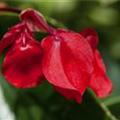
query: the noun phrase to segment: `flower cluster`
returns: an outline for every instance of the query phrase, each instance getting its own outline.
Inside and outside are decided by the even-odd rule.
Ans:
[[[78,33],[71,30],[61,29],[55,29],[48,25],[46,21],[41,14],[34,10],[28,9],[29,10],[22,11],[20,15],[21,22],[11,28],[3,37],[0,43],[0,54],[8,47],[3,63],[2,68],[2,73],[6,79],[8,81],[14,86],[18,88],[22,88],[35,87],[41,83],[44,79],[44,77],[51,83],[54,88],[57,92],[61,94],[69,100],[76,99],[77,102],[81,102],[84,93],[87,87],[91,87],[98,97],[103,97],[107,95],[111,92],[112,88],[112,84],[106,75],[106,71],[104,63],[97,48],[98,46],[98,36],[95,30],[91,29],[85,29]],[[40,42],[36,41],[34,36],[33,31],[44,31],[49,33],[50,35],[45,38]]]

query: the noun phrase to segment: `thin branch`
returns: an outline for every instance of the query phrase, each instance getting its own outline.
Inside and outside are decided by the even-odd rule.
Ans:
[[[4,8],[0,8],[0,11],[7,12],[11,12],[15,13],[20,14],[22,10],[20,9],[9,7],[2,7]]]

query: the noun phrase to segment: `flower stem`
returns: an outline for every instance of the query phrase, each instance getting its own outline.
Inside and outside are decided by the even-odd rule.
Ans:
[[[34,15],[35,19],[37,20],[38,26],[42,26],[44,30],[45,29],[50,35],[55,35],[56,31],[55,29],[54,29],[46,23],[38,16],[35,14]],[[10,12],[18,14],[19,14],[23,11],[20,9],[19,9],[11,7],[2,7],[4,8],[0,8],[0,11],[6,12]]]
[[[22,10],[16,8],[8,7],[2,7],[4,8],[0,8],[0,11],[8,12],[12,12],[17,14],[21,13]]]
[[[35,17],[39,25],[43,27],[49,34],[54,36],[56,32],[56,30],[43,21],[38,15],[34,14]]]

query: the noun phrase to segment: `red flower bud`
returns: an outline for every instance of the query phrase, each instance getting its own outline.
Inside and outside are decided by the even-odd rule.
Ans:
[[[46,32],[44,28],[43,29],[42,25],[39,24],[39,21],[42,21],[42,23],[46,24],[46,20],[43,15],[39,12],[33,9],[29,9],[31,8],[24,10],[23,10],[20,15],[20,19],[23,21],[24,21],[28,24],[31,31],[42,31]]]
[[[11,44],[7,41],[12,41],[13,43],[12,45],[6,54],[4,59],[2,68],[2,72],[5,78],[13,85],[19,88],[34,87],[38,85],[43,79],[42,78],[43,76],[41,68],[42,52],[42,50],[39,42],[35,41],[32,34],[29,30],[27,25],[24,23],[22,23],[15,26],[4,36],[8,36],[7,37],[3,37],[1,44],[1,46],[4,46],[3,42],[4,44],[5,42],[5,46],[7,46],[6,43],[7,43]]]
[[[92,51],[89,44],[87,42],[80,34],[71,32],[61,32],[54,36],[52,36],[46,37],[42,42],[42,46],[44,50],[43,62],[42,64],[43,72],[48,81],[54,86],[56,90],[67,98],[69,99],[73,99],[74,98],[79,102],[81,101],[81,97],[85,91],[87,86],[89,85],[90,76],[93,71],[93,56]]]
[[[89,86],[94,90],[98,97],[104,97],[109,94],[112,90],[112,84],[110,80],[108,78],[106,74],[106,69],[102,58],[101,57],[101,56],[98,50],[97,49],[98,41],[98,37],[96,32],[94,31],[96,30],[90,29],[86,29],[84,30],[79,34],[82,34],[87,40],[91,46],[92,50],[93,48],[94,62],[94,69],[92,74],[91,77]]]

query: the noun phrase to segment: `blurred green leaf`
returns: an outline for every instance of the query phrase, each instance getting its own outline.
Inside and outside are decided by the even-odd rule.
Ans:
[[[10,102],[7,103],[11,103],[8,105],[12,105],[12,111],[15,113],[16,117],[17,120],[67,120],[65,119],[73,120],[73,118],[76,120],[82,119],[83,120],[85,119],[86,120],[89,118],[93,120],[117,120],[110,112],[103,103],[100,102],[90,91],[86,91],[86,92],[83,98],[83,102],[80,104],[78,104],[74,101],[71,102],[67,100],[62,96],[57,93],[53,92],[53,89],[49,87],[51,86],[51,85],[45,82],[41,85],[38,87],[29,89],[19,90],[14,89],[6,82],[4,78],[1,77],[2,82],[4,82],[5,83],[0,85],[3,87],[3,88],[6,100]]]
[[[111,99],[104,102],[110,110],[112,114],[113,114],[120,120],[120,95],[119,97],[111,98]]]
[[[28,119],[30,120],[30,118],[34,118],[31,120],[40,120],[41,117],[41,120],[67,120],[65,119],[74,120],[72,119],[79,120],[86,120],[90,118],[90,119],[95,120],[117,120],[110,112],[105,106],[103,103],[101,103],[88,92],[87,92],[84,97],[82,104],[76,104],[78,103],[68,101],[58,94],[57,93],[53,93],[48,99],[44,100],[45,101],[39,99],[35,96],[36,97],[31,96],[31,93],[30,93],[28,98],[25,96],[19,101],[23,103],[21,105],[25,107],[24,112],[23,112],[19,103],[18,106],[19,106],[18,109],[15,110],[20,112],[17,113],[21,114],[22,111],[23,113],[24,114],[29,115],[28,118],[31,114],[32,116]],[[33,115],[30,112],[33,107],[35,108],[33,109],[37,112],[36,115],[40,115],[39,119],[35,119]],[[19,120],[23,120],[23,116],[21,115],[17,116],[17,117]],[[30,103],[31,99],[35,102]],[[27,103],[24,105],[25,100]],[[38,108],[34,106],[39,106]],[[26,108],[26,113],[25,111]],[[26,100],[27,98],[27,102]]]
[[[17,106],[16,104],[15,109],[16,119],[19,120],[40,120],[42,116],[42,111],[38,104],[37,104],[32,100],[34,99],[28,98],[30,97],[26,94],[21,94],[17,100],[16,102]]]
[[[0,15],[0,40],[2,37],[8,29],[14,25],[19,22],[19,20],[18,16],[17,16],[14,14],[7,14],[3,15]],[[3,30],[3,28],[4,28],[4,29]]]
[[[117,11],[115,9],[104,7],[97,7],[95,8],[91,11],[90,16],[91,19],[98,24],[103,25],[113,25],[118,23],[118,15],[119,15]]]

